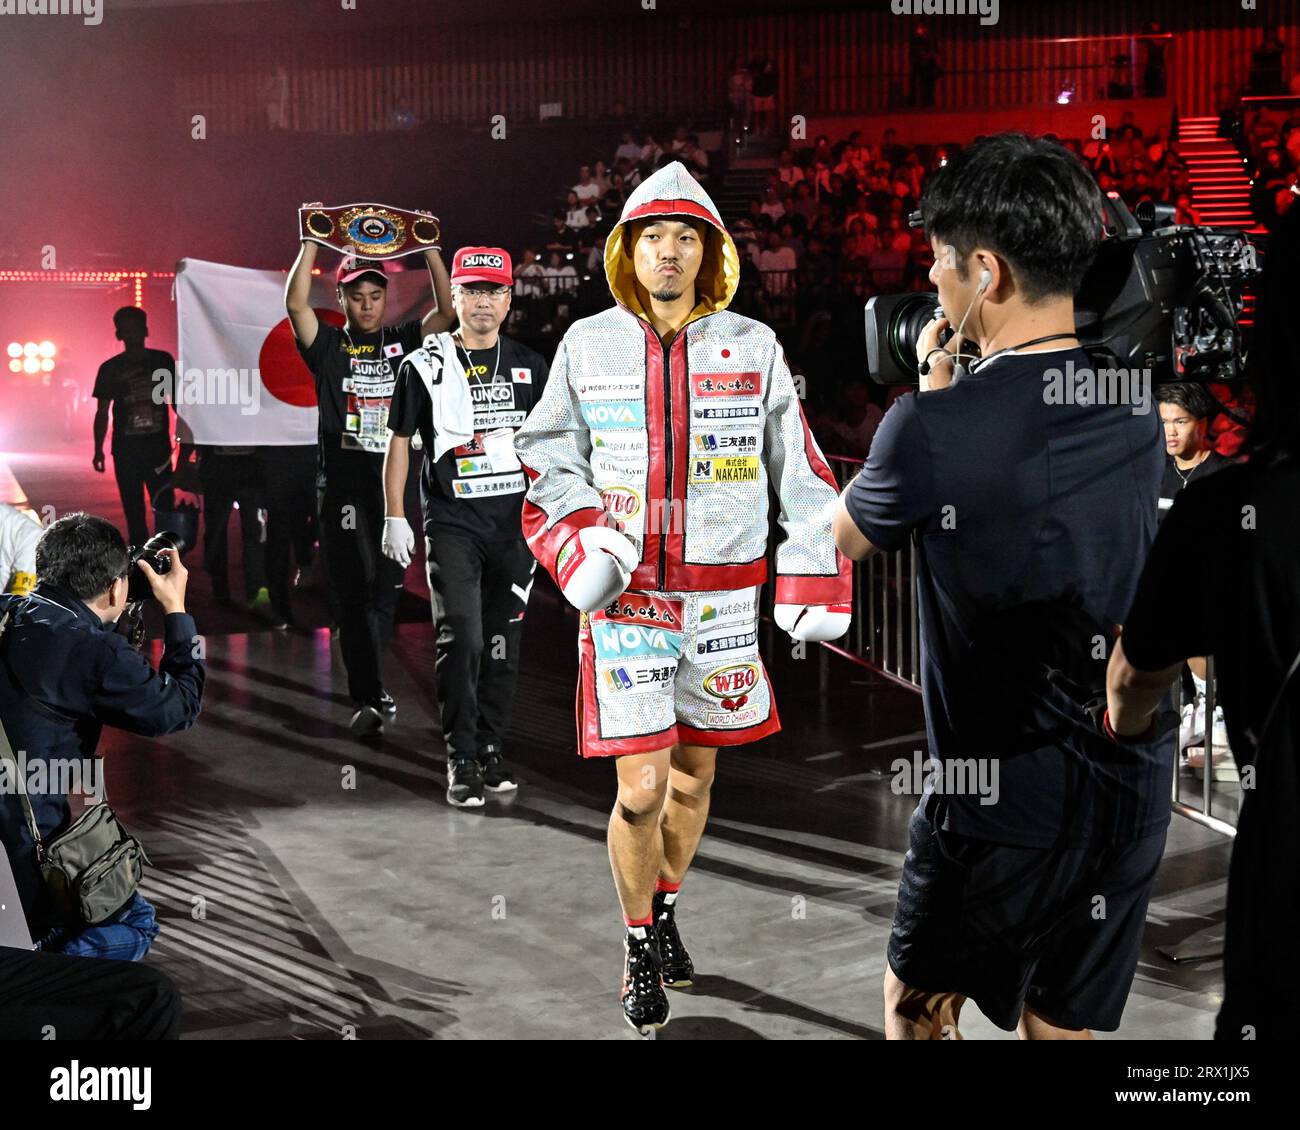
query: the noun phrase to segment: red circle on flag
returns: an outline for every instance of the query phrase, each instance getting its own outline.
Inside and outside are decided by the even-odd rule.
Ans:
[[[318,404],[315,388],[315,379],[298,351],[289,319],[285,317],[269,331],[262,345],[259,356],[259,368],[263,388],[276,399],[288,405],[303,407],[314,407]],[[341,311],[334,309],[313,308],[321,323],[340,327],[344,321]]]

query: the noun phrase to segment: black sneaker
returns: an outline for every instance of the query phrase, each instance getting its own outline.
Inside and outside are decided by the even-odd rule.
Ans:
[[[483,768],[484,786],[487,790],[496,793],[502,793],[516,790],[518,786],[513,774],[507,767],[500,751],[495,747],[490,746],[479,754],[479,761]]]
[[[637,926],[626,928],[624,937],[625,955],[625,968],[620,996],[624,1015],[629,1025],[643,1035],[662,1027],[668,1022],[670,1010],[660,974],[654,927]]]
[[[373,706],[366,704],[361,704],[350,719],[349,728],[356,737],[366,737],[382,735],[384,723],[382,714]]]
[[[668,892],[656,892],[653,902],[654,930],[657,937],[664,985],[676,989],[683,989],[692,986],[694,971],[692,961],[682,941],[675,923],[675,905],[667,901]]]
[[[475,758],[455,758],[448,761],[448,782],[447,799],[450,804],[457,807],[480,807],[484,805],[484,784],[482,768]]]
[[[380,711],[386,721],[390,721],[395,718],[397,711],[397,705],[394,699],[385,691],[381,691],[380,695],[373,705]]]

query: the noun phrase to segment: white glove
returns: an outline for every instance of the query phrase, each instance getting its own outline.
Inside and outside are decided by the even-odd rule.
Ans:
[[[385,517],[381,548],[383,554],[404,567],[409,566],[415,545],[415,537],[409,522],[403,517]]]
[[[634,544],[623,533],[608,527],[598,525],[582,528],[563,545],[556,558],[556,574],[563,594],[570,603],[580,610],[590,612],[606,606],[625,591],[639,562],[639,554]]]
[[[777,603],[774,608],[774,619],[780,628],[790,634],[793,639],[813,642],[834,640],[843,636],[850,626],[851,614],[847,605],[819,605],[783,604]]]

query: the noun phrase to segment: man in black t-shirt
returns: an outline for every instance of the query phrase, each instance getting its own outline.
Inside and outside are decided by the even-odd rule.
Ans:
[[[318,244],[304,239],[286,287],[286,309],[302,356],[315,377],[319,414],[318,505],[322,560],[339,629],[339,641],[355,709],[349,726],[359,736],[381,734],[385,720],[395,716],[396,704],[383,688],[381,654],[389,640],[402,579],[400,569],[381,553],[384,508],[383,461],[388,441],[388,419],[397,366],[406,354],[418,348],[425,334],[441,332],[451,324],[451,299],[446,271],[436,247],[424,251],[438,304],[422,318],[391,327],[383,326],[388,278],[381,263],[345,257],[336,273],[339,303],[346,317],[343,327],[322,323],[310,304],[310,289]]]
[[[1162,515],[1171,507],[1179,492],[1194,479],[1198,480],[1227,465],[1229,461],[1215,451],[1208,437],[1208,423],[1214,409],[1210,396],[1202,386],[1188,382],[1162,384],[1154,390],[1163,427],[1167,460],[1160,493],[1160,509]]]
[[[1232,852],[1227,898],[1223,1002],[1215,1030],[1218,1040],[1290,1040],[1300,1002],[1300,984],[1293,970],[1300,925],[1300,670],[1300,403],[1292,371],[1294,313],[1300,303],[1300,278],[1292,267],[1300,250],[1300,211],[1287,219],[1270,250],[1261,284],[1248,375],[1257,397],[1248,443],[1249,462],[1229,466],[1181,491],[1152,548],[1107,673],[1110,726],[1119,734],[1143,730],[1187,656],[1214,654],[1231,746],[1241,772],[1242,800]]]
[[[1161,461],[1156,418],[1139,394],[1120,404],[1057,392],[1093,366],[1075,335],[1073,296],[1099,245],[1102,197],[1083,164],[1057,144],[1006,134],[976,141],[939,172],[923,202],[924,223],[937,257],[930,276],[959,330],[946,349],[936,344],[947,318],[929,323],[918,345],[922,390],[896,400],[875,435],[865,468],[845,492],[833,525],[839,547],[852,558],[916,545],[922,684],[931,764],[913,820],[887,956],[885,1033],[891,1038],[957,1038],[958,1011],[969,996],[997,1026],[1029,1038],[1089,1038],[1089,1028],[1116,1029],[1136,970],[1147,902],[1166,839],[1173,760],[1173,740],[1135,740],[1118,749],[1100,734],[1083,704],[1103,687],[1105,653],[1136,588],[1142,560],[1154,534]],[[964,337],[976,342],[982,359],[954,384],[950,373]],[[1105,896],[1105,917],[1095,915],[1095,896]]]
[[[115,335],[123,344],[123,351],[100,365],[92,393],[99,403],[94,423],[94,469],[101,473],[105,470],[103,447],[112,408],[112,451],[115,473],[131,545],[142,546],[149,536],[142,491],[148,489],[150,505],[172,478],[171,456],[170,395],[175,376],[175,362],[169,353],[144,347],[148,331],[145,311],[136,307],[123,307],[114,314]]]
[[[503,760],[502,745],[514,699],[523,622],[536,563],[523,538],[521,512],[527,482],[513,448],[513,435],[541,395],[549,369],[541,356],[498,332],[509,312],[513,279],[509,254],[500,248],[469,247],[457,251],[450,282],[459,331],[426,342],[426,350],[400,367],[388,425],[392,432],[385,469],[386,503],[384,552],[405,568],[414,546],[414,534],[405,517],[403,499],[409,459],[409,437],[419,432],[426,453],[420,476],[428,576],[434,619],[438,629],[436,666],[443,732],[448,752],[448,801],[458,808],[484,804],[484,789],[501,793],[517,787]],[[444,381],[467,380],[472,406],[472,439],[439,455],[431,396],[441,396]]]
[[[1213,401],[1205,387],[1188,382],[1161,384],[1155,391],[1163,428],[1163,435],[1167,457],[1159,501],[1161,522],[1185,487],[1229,465],[1231,461],[1216,453],[1208,436],[1208,423],[1214,412]],[[1205,655],[1190,657],[1183,677],[1184,725],[1179,747],[1189,745],[1204,737],[1207,723],[1204,717],[1204,700],[1208,668]],[[1229,755],[1225,749],[1212,754],[1216,764]],[[1211,729],[1216,721],[1213,717],[1209,722]]]

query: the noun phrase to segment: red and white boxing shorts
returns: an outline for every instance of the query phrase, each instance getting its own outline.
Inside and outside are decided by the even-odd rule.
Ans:
[[[680,743],[707,746],[728,746],[751,742],[780,730],[780,723],[770,684],[758,650],[758,586],[733,591],[641,593],[628,591],[606,608],[582,616],[579,634],[578,736],[582,757],[614,756],[650,752]]]

